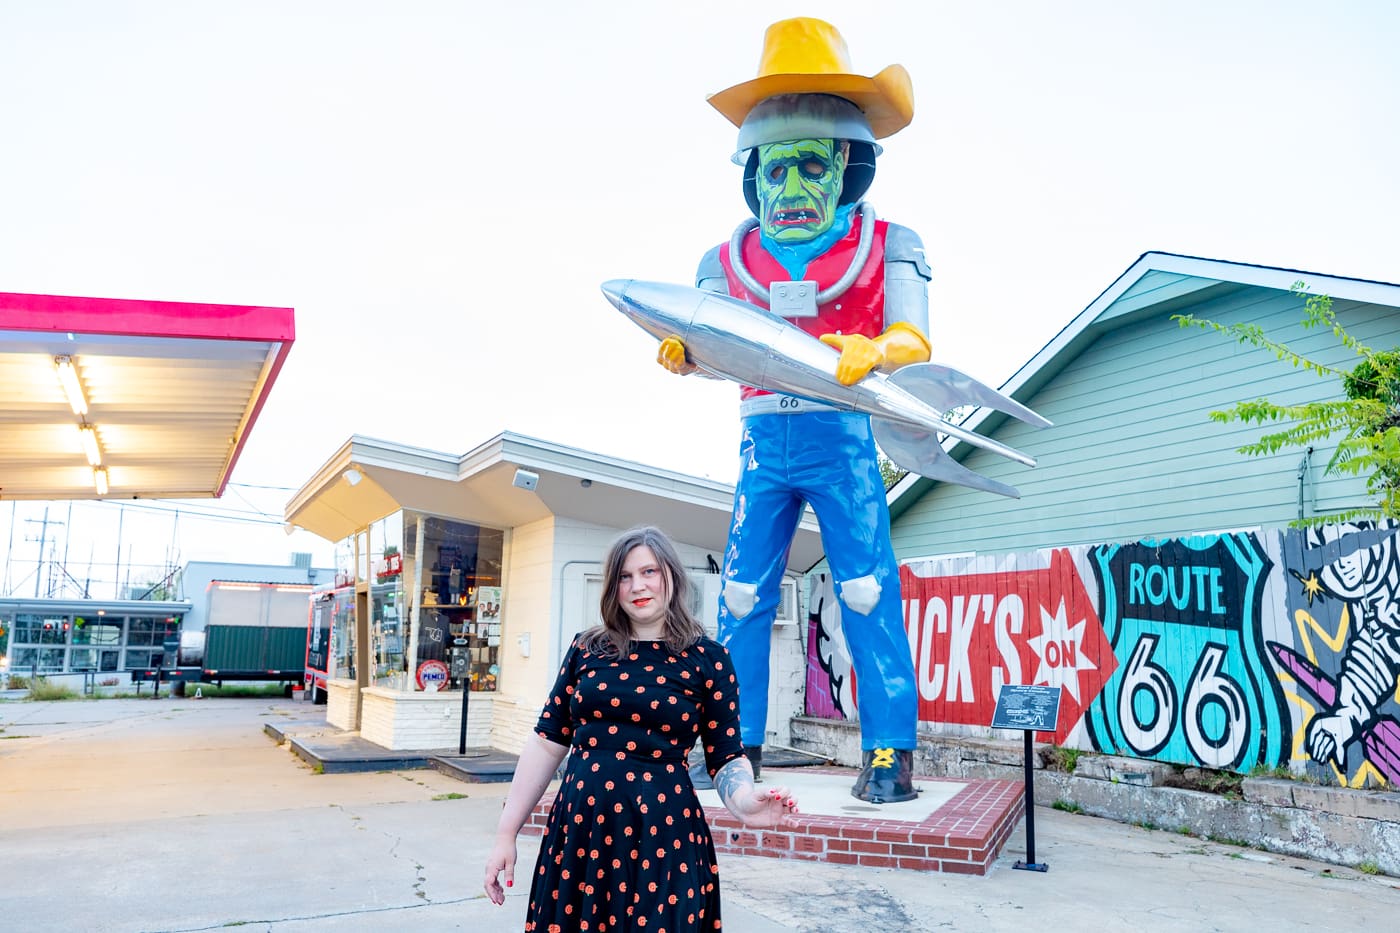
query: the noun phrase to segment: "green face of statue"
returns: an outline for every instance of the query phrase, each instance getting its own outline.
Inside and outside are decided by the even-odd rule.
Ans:
[[[835,220],[847,155],[846,143],[830,139],[808,139],[758,146],[759,165],[755,181],[763,233],[774,241],[796,243],[813,239],[830,229]]]

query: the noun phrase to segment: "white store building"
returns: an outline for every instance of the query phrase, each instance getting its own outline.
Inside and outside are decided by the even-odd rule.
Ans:
[[[470,690],[466,745],[518,752],[534,724],[572,636],[597,622],[604,552],[619,532],[638,524],[655,524],[672,537],[692,577],[698,615],[714,632],[722,557],[732,508],[733,486],[505,432],[461,456],[354,436],[288,502],[285,520],[337,544],[335,584],[321,589],[313,611],[312,652],[324,651],[327,722],[389,749],[441,749],[458,745],[463,688]],[[776,626],[768,728],[771,741],[788,745],[788,720],[802,712],[806,635],[799,601],[800,576],[822,558],[816,519],[808,511],[789,551],[783,606]]]

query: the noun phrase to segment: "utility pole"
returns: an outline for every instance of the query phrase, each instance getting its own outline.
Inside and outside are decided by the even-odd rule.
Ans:
[[[68,572],[67,566],[69,555],[69,545],[71,538],[71,523],[73,507],[73,502],[69,499],[67,512],[66,527],[69,531],[65,535],[65,542],[63,559],[61,565],[64,577],[71,579],[71,575]],[[66,585],[60,577],[60,586],[66,589]]]
[[[40,584],[42,576],[42,570],[44,559],[44,550],[47,539],[47,530],[50,523],[49,518],[49,506],[45,505],[44,516],[42,520],[26,519],[27,522],[37,523],[41,524],[38,553],[39,565],[36,569],[34,598],[38,598],[40,594]],[[35,540],[26,536],[26,541]]]
[[[49,554],[47,564],[46,598],[53,598],[56,590],[55,579],[54,564],[57,563],[56,553],[57,539],[51,539],[49,543]]]
[[[3,587],[0,587],[0,594],[7,596],[11,594],[10,587],[10,570],[13,551],[13,540],[17,514],[17,500],[12,500],[12,513],[9,525],[9,539],[6,556]]]
[[[83,586],[83,599],[90,599],[90,586],[92,581],[91,577],[92,571],[94,545],[90,541],[90,549],[89,558],[85,580]]]
[[[119,516],[117,540],[117,544],[116,565],[114,573],[114,598],[122,598],[120,581],[121,561],[122,533],[124,514],[124,507],[119,505]]]

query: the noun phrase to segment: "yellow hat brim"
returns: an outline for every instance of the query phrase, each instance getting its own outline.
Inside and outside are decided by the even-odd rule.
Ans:
[[[708,96],[707,101],[737,128],[760,101],[779,94],[828,94],[850,100],[863,112],[870,124],[873,135],[878,139],[892,135],[912,122],[914,110],[912,80],[903,65],[894,64],[872,77],[848,74],[769,74],[741,83]]]

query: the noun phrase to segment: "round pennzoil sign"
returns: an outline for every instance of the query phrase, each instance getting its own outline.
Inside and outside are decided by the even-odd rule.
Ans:
[[[447,685],[449,678],[449,670],[446,664],[439,660],[427,660],[420,664],[416,673],[416,680],[419,687],[426,690],[440,690]]]

